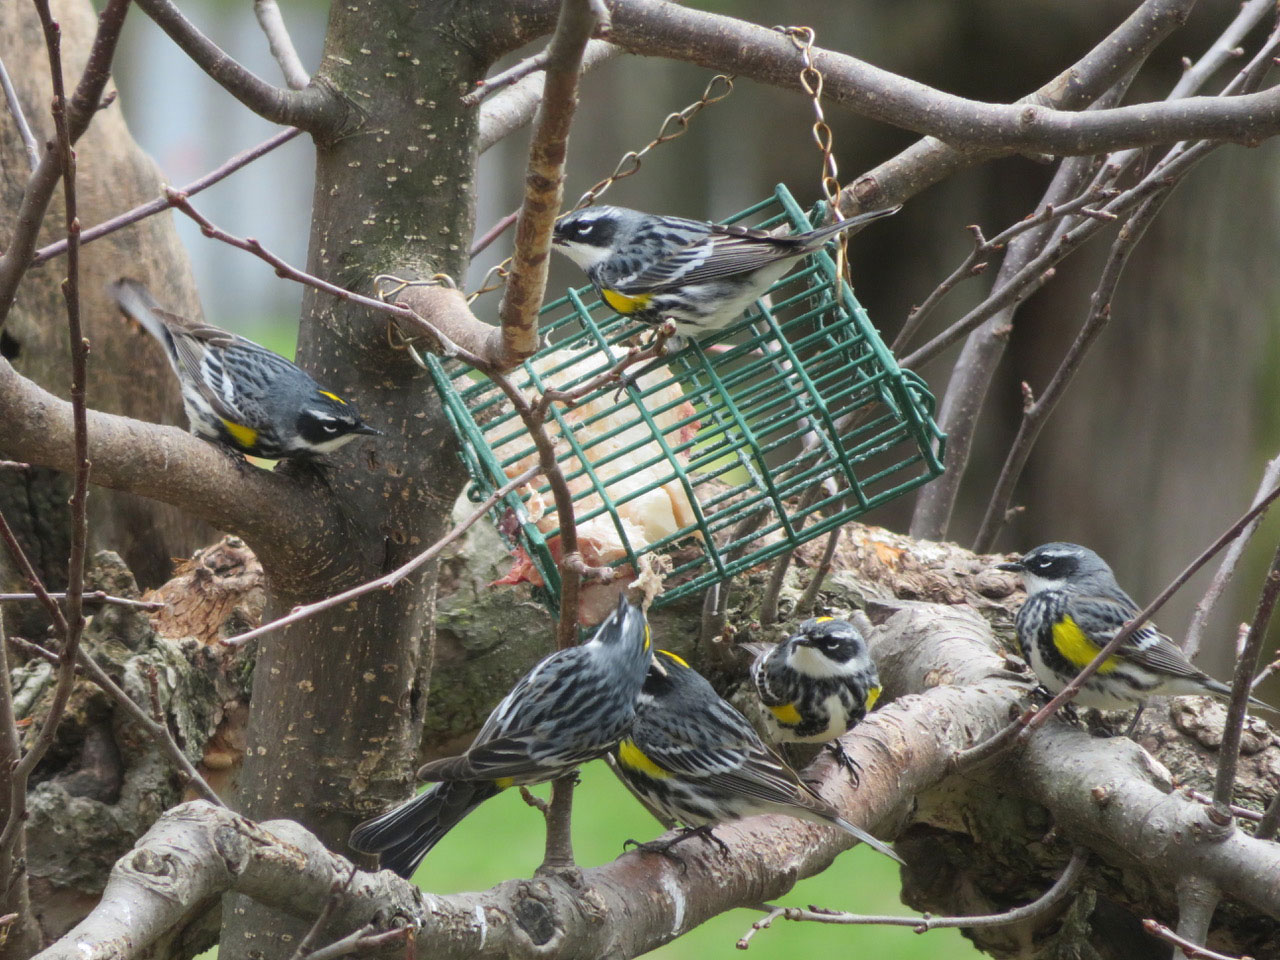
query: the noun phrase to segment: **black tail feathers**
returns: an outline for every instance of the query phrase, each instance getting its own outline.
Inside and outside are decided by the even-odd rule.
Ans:
[[[490,782],[455,781],[439,783],[420,795],[383,815],[360,824],[353,831],[349,839],[350,846],[360,852],[380,854],[380,868],[391,870],[405,879],[410,878],[423,858],[448,832],[480,804],[500,792],[500,788]]]

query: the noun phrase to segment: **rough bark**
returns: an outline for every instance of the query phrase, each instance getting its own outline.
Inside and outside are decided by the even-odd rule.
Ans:
[[[475,52],[488,46],[481,17],[473,26],[464,7],[438,3],[419,8],[372,0],[332,5],[321,69],[314,82],[325,84],[359,110],[360,126],[329,142],[318,142],[309,271],[342,286],[372,294],[378,273],[418,280],[440,272],[461,276],[472,231],[477,112],[463,108],[458,98],[481,78],[488,63]],[[421,733],[430,672],[435,565],[423,575],[285,630],[259,644],[253,702],[272,705],[251,717],[239,810],[256,819],[296,816],[337,850],[357,821],[406,795]],[[346,548],[325,554],[297,544],[288,571],[269,568],[275,611],[326,595],[397,567],[440,536],[462,483],[461,466],[430,382],[405,351],[390,350],[384,320],[326,296],[309,294],[304,302],[298,361],[320,379],[361,402],[362,412],[388,435],[338,458],[332,474],[335,494],[351,528]],[[228,899],[222,943],[223,959],[289,953],[306,927],[237,898]]]
[[[81,292],[85,330],[93,346],[88,397],[93,408],[153,422],[183,424],[178,391],[162,353],[146,334],[122,319],[106,294],[106,285],[126,271],[155,290],[176,310],[198,318],[200,307],[189,265],[169,215],[162,215],[85,247],[81,262]],[[170,577],[173,557],[185,556],[212,537],[208,527],[186,512],[125,493],[96,493],[89,499],[93,543],[118,551],[145,586],[156,586]],[[162,179],[154,164],[131,139],[118,104],[101,111],[78,144],[78,208],[82,224],[91,225],[160,194]],[[0,352],[22,373],[64,398],[69,388],[67,333],[59,284],[65,273],[60,257],[27,273],[0,339]],[[52,590],[63,588],[68,541],[66,503],[71,483],[63,473],[42,469],[29,472],[0,471],[0,508],[21,535],[31,557]],[[31,3],[13,3],[0,9],[0,52],[40,146],[52,135],[50,76],[39,20]],[[6,246],[29,170],[21,139],[7,110],[0,112],[0,247]],[[52,5],[61,26],[66,74],[74,79],[83,65],[96,23],[91,6],[78,0],[62,0]],[[64,228],[60,192],[47,213],[40,243],[59,239]],[[13,582],[6,560],[0,560],[0,572],[7,587],[26,589]],[[18,629],[34,627],[19,612]]]
[[[996,912],[1036,897],[1061,870],[1074,844],[1091,851],[1085,880],[1061,910],[1014,927],[972,931],[980,947],[997,957],[1155,956],[1154,948],[1136,932],[1140,918],[1171,922],[1178,906],[1170,877],[1194,871],[1212,879],[1231,900],[1210,932],[1210,946],[1274,958],[1280,926],[1280,845],[1252,839],[1245,830],[1212,830],[1205,808],[1174,789],[1166,759],[1191,783],[1209,764],[1222,710],[1195,699],[1178,700],[1143,726],[1140,745],[1121,737],[1097,737],[1073,724],[1056,720],[1034,734],[1026,746],[990,763],[956,771],[955,753],[997,732],[1026,705],[1031,685],[982,617],[966,606],[880,600],[869,605],[880,625],[870,636],[890,704],[878,710],[844,740],[864,771],[858,787],[825,759],[813,769],[824,793],[853,821],[897,837],[906,860],[905,897],[913,907],[948,913]],[[761,816],[718,830],[732,850],[727,859],[708,845],[687,850],[685,871],[662,858],[631,854],[585,873],[578,889],[557,880],[510,881],[481,894],[421,895],[384,873],[358,876],[333,913],[333,930],[347,932],[382,910],[384,919],[422,920],[415,947],[433,957],[518,955],[628,957],[653,949],[724,909],[782,896],[798,878],[820,871],[849,841],[837,832],[779,818]],[[221,890],[234,889],[295,915],[314,916],[335,878],[346,877],[346,865],[292,823],[249,824],[229,813],[194,804],[168,813],[134,853],[118,862],[103,907],[76,932],[87,945],[116,930],[128,955]],[[870,536],[882,585],[901,575],[908,592],[935,574],[963,584],[990,565],[959,550],[929,543],[894,556],[895,537]],[[1257,724],[1245,779],[1264,801],[1273,795],[1280,748],[1270,728]],[[101,955],[69,943],[52,948],[45,957]],[[989,602],[986,610],[1007,627],[1007,619]],[[883,588],[865,583],[864,596]]]
[[[147,597],[171,604],[156,617],[138,609],[107,605],[94,606],[84,642],[91,655],[133,699],[150,710],[153,695],[183,750],[215,784],[226,787],[236,762],[248,700],[249,662],[243,653],[217,642],[260,618],[265,596],[261,566],[242,543],[230,539],[196,553],[175,579]],[[87,680],[79,680],[54,749],[37,770],[29,798],[27,867],[41,936],[47,939],[62,935],[94,904],[110,867],[165,810],[184,799],[184,787],[158,745],[101,690]],[[16,714],[29,738],[38,730],[53,686],[54,668],[44,660],[32,657],[11,670]],[[94,560],[86,580],[89,587],[127,598],[139,597],[136,582],[117,554],[102,551]]]

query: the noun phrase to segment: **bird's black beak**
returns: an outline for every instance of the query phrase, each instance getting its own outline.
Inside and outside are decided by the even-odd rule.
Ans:
[[[377,429],[366,423],[362,423],[352,431],[353,433],[375,436],[386,436],[384,432]]]
[[[1014,572],[1025,572],[1025,566],[1021,560],[997,564],[995,569]]]

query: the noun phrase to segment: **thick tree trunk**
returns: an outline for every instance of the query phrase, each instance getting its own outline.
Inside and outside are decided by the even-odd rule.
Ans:
[[[461,277],[473,224],[476,112],[461,106],[459,96],[480,78],[486,65],[470,51],[487,46],[468,42],[465,10],[451,3],[409,8],[397,2],[372,1],[332,5],[322,68],[314,82],[328,85],[351,104],[351,126],[332,142],[318,143],[315,198],[308,270],[333,282],[369,294],[378,273],[416,279],[442,272]],[[408,794],[422,731],[429,678],[436,573],[434,567],[389,591],[374,594],[260,640],[240,809],[253,819],[296,818],[339,851],[356,822]],[[351,523],[345,556],[294,556],[290,572],[268,568],[276,611],[376,576],[404,562],[442,535],[463,478],[450,430],[425,372],[416,367],[406,351],[389,350],[386,322],[355,306],[311,293],[305,301],[299,360],[322,381],[357,399],[367,418],[388,436],[350,446],[329,477]],[[290,956],[307,925],[235,897],[224,912],[223,958]]]
[[[184,424],[177,386],[161,350],[144,332],[122,319],[106,293],[107,284],[126,273],[149,284],[173,310],[199,317],[200,307],[189,265],[169,215],[159,215],[83,247],[80,286],[84,326],[92,347],[88,401],[93,408],[155,422]],[[145,587],[157,586],[172,575],[172,558],[185,556],[214,537],[208,527],[178,509],[128,494],[95,489],[89,501],[92,544],[118,551]],[[152,161],[134,144],[117,103],[100,112],[78,144],[77,193],[80,221],[88,227],[159,195],[163,179]],[[23,374],[65,398],[70,388],[65,310],[59,286],[65,274],[63,258],[57,258],[27,273],[0,337],[0,352]],[[69,476],[38,468],[29,472],[0,471],[0,509],[19,533],[31,559],[51,589],[63,589],[70,536],[67,531]],[[40,147],[52,135],[50,74],[41,27],[32,3],[10,3],[0,6],[0,54],[15,86]],[[6,110],[0,141],[0,246],[6,246],[30,169],[23,144]],[[52,11],[61,24],[64,71],[71,87],[82,69],[96,25],[93,8],[86,0],[55,0]],[[65,237],[61,193],[59,189],[46,217],[40,245]],[[29,632],[43,628],[43,612],[19,611],[14,628]],[[7,557],[0,559],[0,582],[14,587]]]

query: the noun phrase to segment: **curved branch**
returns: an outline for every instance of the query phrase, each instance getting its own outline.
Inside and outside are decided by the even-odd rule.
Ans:
[[[95,484],[174,504],[224,530],[241,535],[254,546],[290,539],[289,525],[304,523],[318,529],[333,512],[331,497],[320,482],[306,483],[296,477],[244,466],[214,446],[176,427],[147,423],[120,416],[92,411],[88,415],[88,452]],[[0,359],[0,452],[34,464],[70,472],[75,461],[70,405],[17,373],[8,362]]]
[[[1280,87],[1240,97],[1195,97],[1085,112],[1048,108],[1038,104],[991,104],[955,96],[871,65],[850,56],[814,48],[815,62],[824,75],[824,93],[829,99],[864,116],[964,147],[1061,155],[1087,154],[1194,138],[1254,143],[1280,132]],[[612,40],[629,52],[687,61],[785,88],[799,89],[799,56],[786,37],[770,29],[730,17],[681,8],[664,0],[632,0],[614,6]],[[1176,12],[1168,27],[1180,22]]]
[[[300,128],[319,138],[335,133],[347,119],[348,111],[341,98],[328,88],[314,83],[301,90],[281,89],[259,77],[231,57],[206,36],[169,0],[136,0],[138,5],[205,73],[250,110],[270,121]]]
[[[539,347],[537,312],[544,301],[552,232],[562,199],[569,134],[576,108],[579,76],[585,47],[596,24],[596,14],[588,0],[563,0],[557,28],[547,52],[544,91],[530,148],[523,201],[516,224],[515,245],[508,281],[499,309],[502,332],[502,364],[509,367],[533,355]]]

